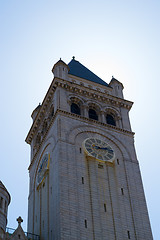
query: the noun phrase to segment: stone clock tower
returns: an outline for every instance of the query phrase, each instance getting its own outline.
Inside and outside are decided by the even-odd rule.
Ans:
[[[112,77],[109,85],[84,66],[73,58],[68,65],[60,59],[54,66],[53,69],[54,78],[42,103],[32,112],[33,123],[25,141],[31,145],[31,157],[29,169],[30,183],[28,206],[28,232],[40,235],[40,239],[45,240],[123,240],[127,239],[138,240],[153,240],[152,236],[142,182],[134,145],[134,134],[131,129],[128,112],[131,108],[133,103],[123,98],[123,85],[119,81]]]

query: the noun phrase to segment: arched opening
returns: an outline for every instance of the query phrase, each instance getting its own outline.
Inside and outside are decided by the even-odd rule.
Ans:
[[[106,116],[106,120],[107,124],[109,124],[115,126],[116,126],[116,122],[114,118],[111,114],[107,114]]]
[[[75,103],[72,103],[71,106],[71,112],[76,114],[81,115],[80,107]]]
[[[93,109],[89,109],[89,118],[91,119],[98,120],[98,116],[95,110]]]

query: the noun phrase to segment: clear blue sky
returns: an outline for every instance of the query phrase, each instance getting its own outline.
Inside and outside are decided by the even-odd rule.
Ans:
[[[53,65],[61,57],[67,64],[71,59],[73,55],[83,64],[108,83],[113,76],[123,83],[125,98],[135,102],[130,114],[132,129],[135,133],[135,143],[141,171],[154,239],[159,240],[160,234],[159,218],[160,214],[160,192],[159,188],[160,176],[159,171],[160,167],[159,148],[160,124],[159,126],[160,113],[159,100],[160,80],[159,82],[160,68],[159,64],[160,54],[160,1],[153,0],[115,1],[105,0],[57,1],[41,0],[29,1],[14,0],[6,1],[0,0],[0,7],[0,73],[1,89],[0,100],[1,116],[0,120],[1,132],[0,145],[1,149],[0,172],[0,178],[6,186],[12,197],[8,215],[8,226],[16,229],[17,225],[15,220],[20,214],[24,220],[23,227],[27,231],[28,170],[30,155],[30,148],[24,141],[32,122],[30,116],[34,108],[42,101],[53,78],[51,71]]]

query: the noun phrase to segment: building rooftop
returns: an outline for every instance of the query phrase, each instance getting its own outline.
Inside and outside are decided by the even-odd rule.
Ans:
[[[69,63],[68,65],[70,70],[69,69],[69,74],[85,79],[86,79],[93,82],[109,87],[109,85],[104,81],[100,78],[87,68],[79,62],[73,57],[73,58]]]

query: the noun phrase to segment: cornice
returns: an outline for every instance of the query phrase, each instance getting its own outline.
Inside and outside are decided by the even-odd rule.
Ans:
[[[105,129],[111,130],[109,129],[114,129],[114,131],[127,134],[128,135],[129,135],[133,136],[135,133],[131,131],[126,130],[112,125],[105,123],[103,123],[99,121],[92,119],[79,115],[69,112],[59,109],[58,109],[56,113],[60,113],[62,115],[68,115],[66,116],[70,115],[72,118],[77,119],[77,118],[81,119],[81,121],[88,123],[88,122],[95,123],[97,125],[105,126],[107,128]]]
[[[112,95],[108,93],[105,93],[99,90],[92,89],[88,87],[80,85],[76,83],[70,82],[63,79],[57,78],[55,78],[54,82],[54,86],[64,88],[71,92],[77,93],[78,95],[85,96],[92,99],[97,100],[104,103],[110,103],[110,104],[118,107],[122,107],[127,109],[130,110],[133,104],[133,102],[117,97]]]

